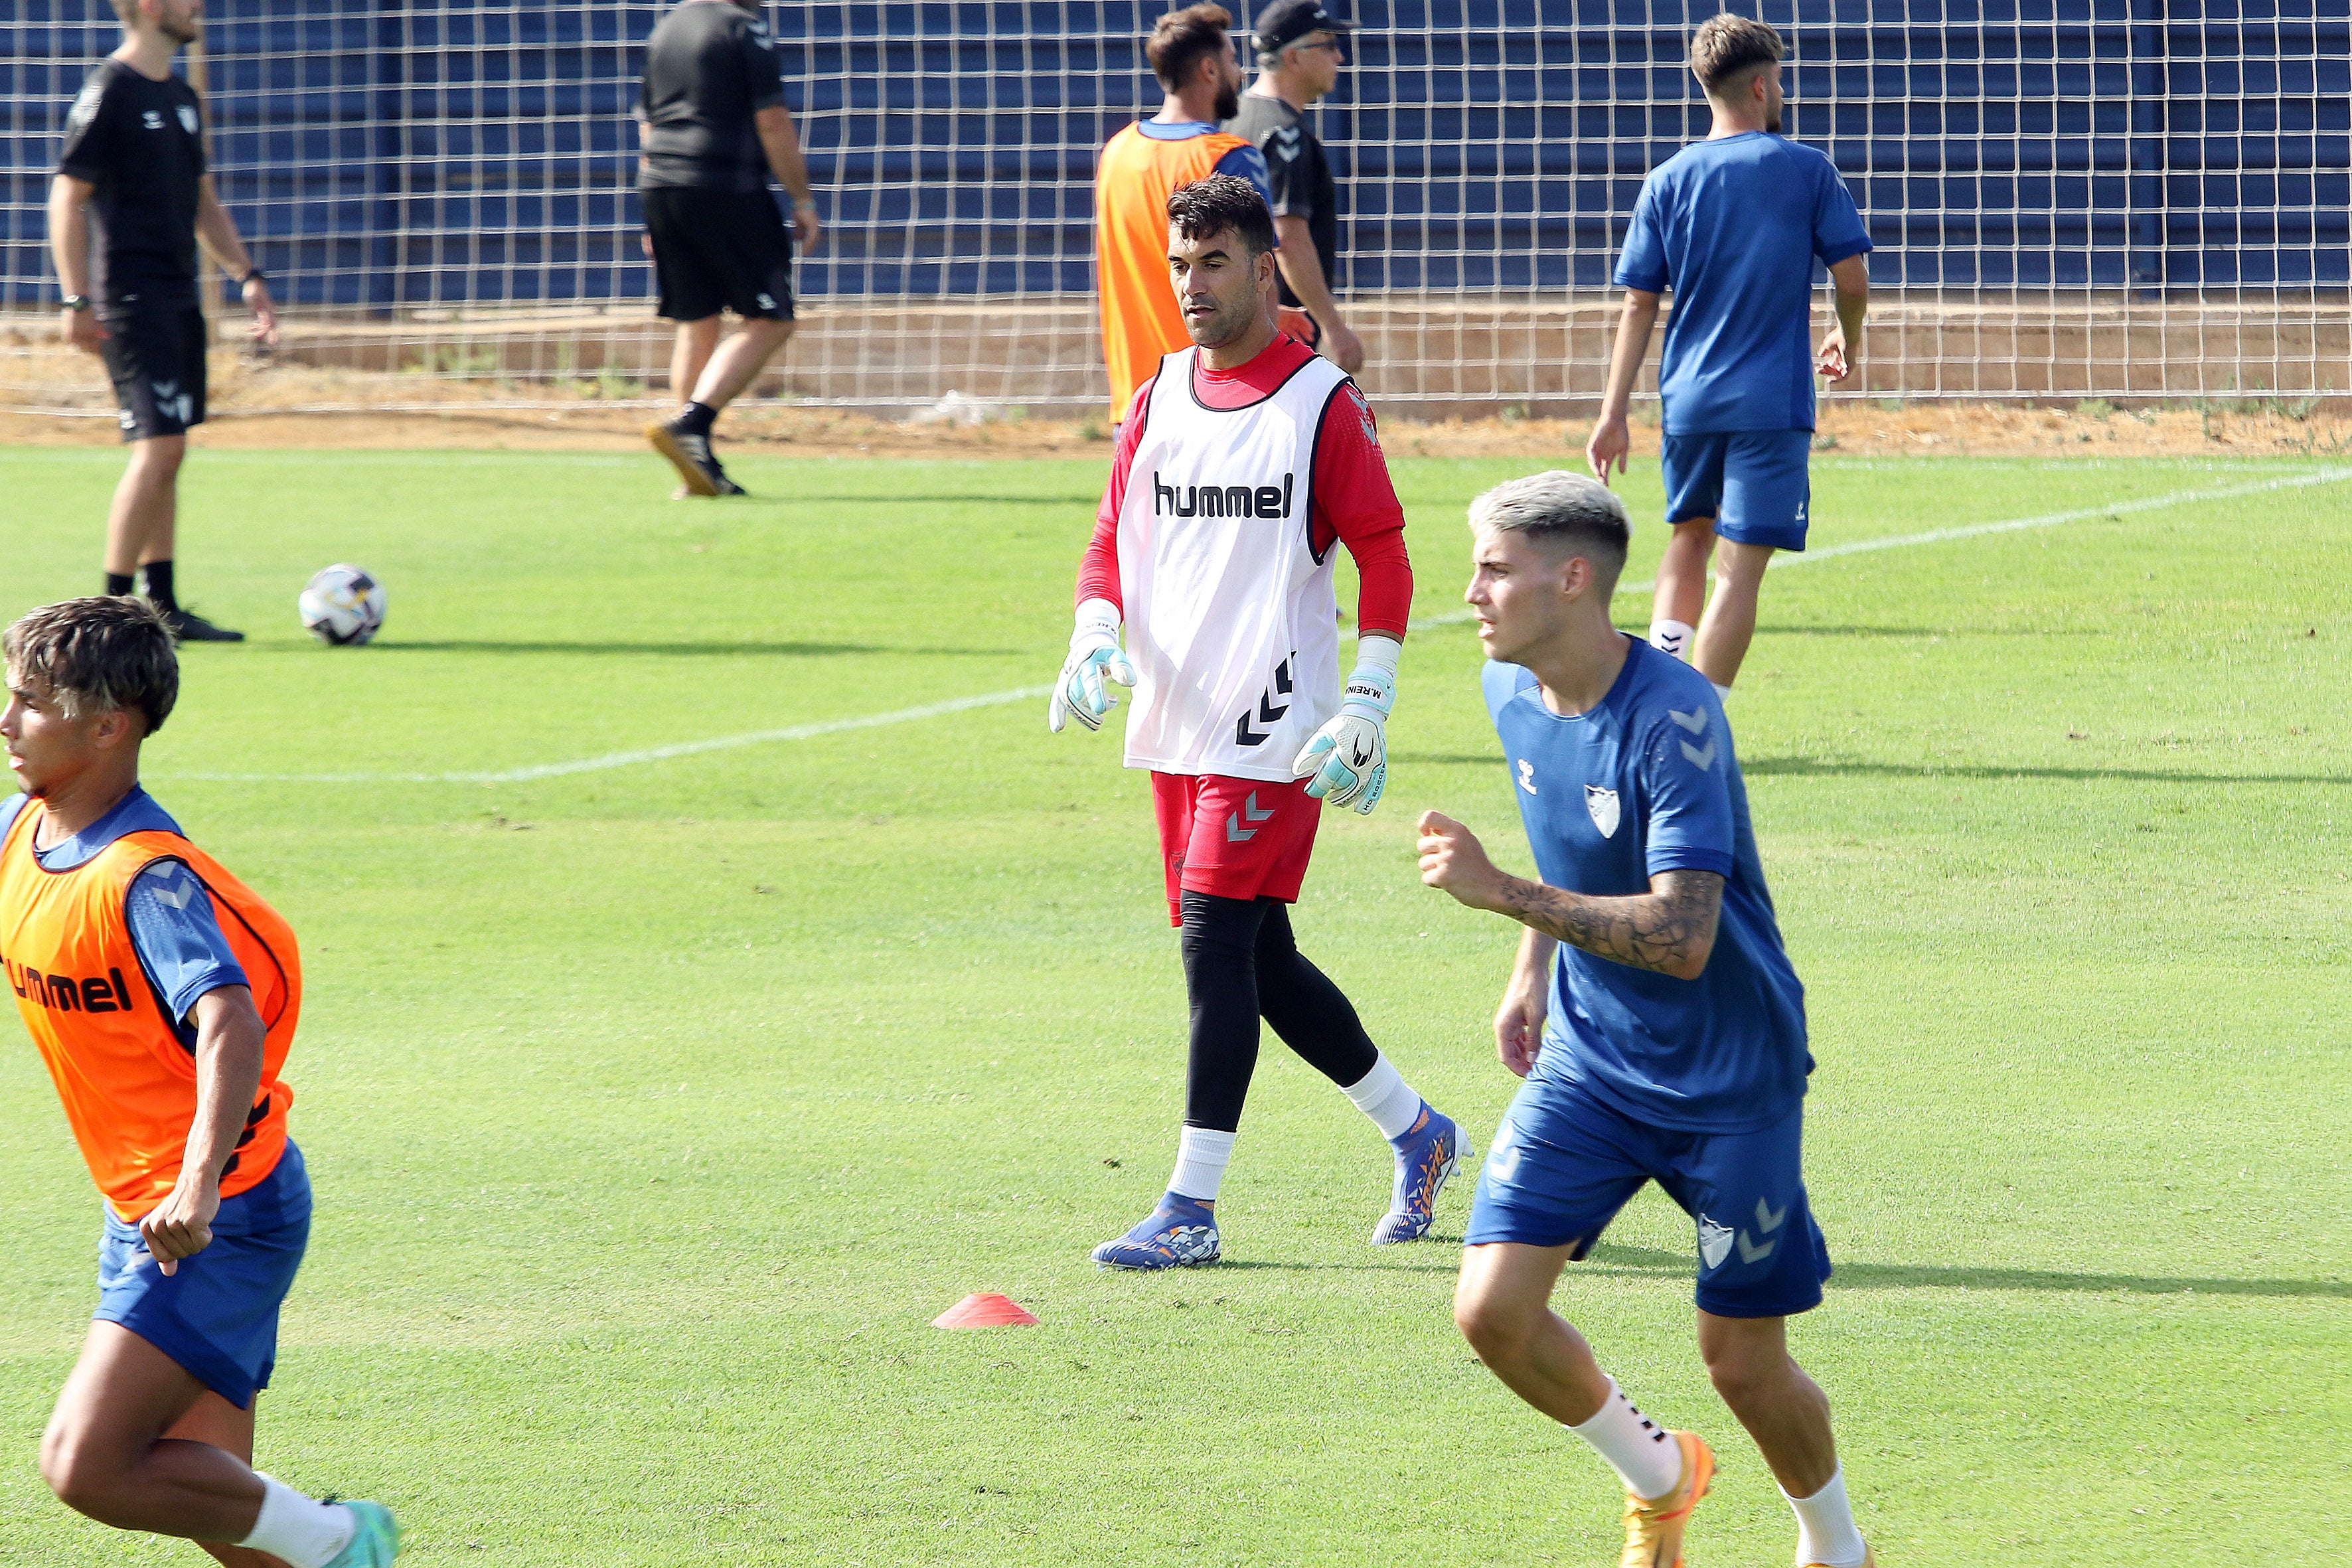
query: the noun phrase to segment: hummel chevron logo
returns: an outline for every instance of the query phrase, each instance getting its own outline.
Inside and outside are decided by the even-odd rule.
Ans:
[[[1273,688],[1262,692],[1256,712],[1257,721],[1269,730],[1286,716],[1290,706],[1286,701],[1279,706],[1273,705],[1272,697],[1278,694],[1287,697],[1295,688],[1287,658],[1275,672]],[[1251,714],[1246,710],[1238,717],[1235,737],[1237,744],[1245,747],[1260,745],[1268,738],[1268,733],[1251,730]]]
[[[1687,741],[1679,742],[1682,753],[1687,761],[1703,771],[1710,768],[1717,754],[1716,742],[1710,741],[1704,749],[1695,748]]]
[[[1264,823],[1276,814],[1270,809],[1261,810],[1257,805],[1254,792],[1250,792],[1240,812],[1229,814],[1226,827],[1226,837],[1229,843],[1244,842],[1255,837],[1256,827],[1244,828],[1241,826],[1244,816],[1253,824]]]
[[[173,875],[168,870],[155,878],[156,885],[150,889],[157,900],[175,910],[184,910],[195,896],[198,886],[192,876],[185,877],[177,888],[168,889],[160,884]]]
[[[1737,1236],[1737,1247],[1743,1263],[1751,1265],[1770,1255],[1777,1246],[1777,1239],[1767,1240],[1760,1247],[1751,1244],[1748,1233],[1743,1229]]]
[[[1787,1205],[1776,1213],[1769,1208],[1765,1199],[1760,1196],[1756,1210],[1756,1215],[1760,1231],[1768,1233],[1777,1230],[1784,1222],[1789,1212]]]
[[[1669,710],[1669,717],[1678,725],[1695,736],[1704,733],[1709,721],[1709,715],[1704,709],[1686,713],[1679,710]]]

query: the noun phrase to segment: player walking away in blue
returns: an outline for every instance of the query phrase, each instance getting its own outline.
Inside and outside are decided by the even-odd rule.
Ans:
[[[1622,503],[1597,480],[1554,470],[1496,487],[1471,505],[1475,571],[1467,592],[1486,655],[1484,692],[1502,742],[1541,881],[1501,873],[1467,827],[1432,811],[1420,818],[1422,880],[1527,927],[1494,1027],[1503,1065],[1526,1079],[1502,1122],[1473,1200],[1454,1317],[1478,1356],[1520,1397],[1592,1444],[1627,1485],[1627,1568],[1675,1568],[1691,1510],[1706,1492],[1715,1459],[1697,1435],[1664,1429],[1633,1405],[1549,1300],[1566,1263],[1585,1256],[1616,1212],[1654,1179],[1696,1223],[1698,1345],[1714,1385],[1755,1441],[1800,1519],[1797,1564],[1864,1568],[1873,1560],[1850,1515],[1823,1393],[1789,1356],[1784,1320],[1818,1305],[1831,1267],[1801,1178],[1801,1103],[1810,1068],[1801,989],[1784,952],[1749,825],[1743,785],[1717,696],[1697,672],[1611,626],[1610,597],[1625,559],[1629,528]]]
[[[1672,537],[1657,574],[1650,641],[1664,652],[1688,659],[1727,695],[1753,637],[1759,585],[1774,549],[1803,550],[1811,502],[1807,462],[1815,416],[1813,372],[1843,382],[1859,356],[1868,287],[1864,255],[1873,246],[1836,169],[1817,151],[1782,138],[1781,39],[1760,21],[1718,14],[1696,29],[1690,58],[1714,113],[1709,138],[1681,152],[1650,174],[1638,199],[1614,280],[1627,291],[1602,410],[1587,446],[1588,465],[1605,484],[1612,464],[1623,472],[1628,447],[1627,408],[1666,289],[1675,297],[1665,331],[1659,384],[1664,409],[1662,458]],[[1838,324],[1809,353],[1813,262],[1827,265],[1835,286]],[[1713,599],[1706,600],[1706,578],[1717,537],[1723,542]]]

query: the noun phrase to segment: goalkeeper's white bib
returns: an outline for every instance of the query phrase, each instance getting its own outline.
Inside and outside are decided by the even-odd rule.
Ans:
[[[1339,708],[1338,616],[1331,551],[1318,558],[1312,548],[1310,509],[1318,431],[1347,375],[1329,361],[1312,357],[1268,398],[1229,413],[1202,407],[1192,390],[1196,347],[1162,358],[1127,483],[1117,531],[1127,654],[1139,676],[1127,728],[1126,765],[1171,773],[1286,782],[1295,754]]]

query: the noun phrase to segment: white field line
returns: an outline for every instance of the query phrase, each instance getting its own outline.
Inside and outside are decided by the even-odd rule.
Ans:
[[[2336,467],[2249,484],[2176,491],[2152,497],[2029,517],[1846,542],[1798,552],[1776,552],[1770,564],[1776,572],[1843,556],[1997,534],[2044,529],[2086,520],[2119,518],[2127,514],[2340,483],[2352,479],[2352,468]],[[1412,630],[1464,623],[1473,619],[1473,613],[1466,608],[1412,622]],[[1620,584],[1620,593],[1649,591],[1653,582]]]
[[[1039,685],[957,699],[893,710],[507,770],[424,773],[278,773],[199,772],[169,773],[171,779],[208,782],[325,784],[516,784],[621,768],[749,746],[793,742],[895,725],[1047,697],[1051,685]],[[2072,522],[2345,482],[2352,478],[2352,467],[2329,468],[2245,485],[2183,490],[2147,498],[2041,515],[1831,545],[1801,553],[1775,555],[1775,571],[1847,555],[2059,526]],[[1467,608],[1414,620],[1410,629],[1424,630],[1467,622],[1473,616]],[[1621,584],[1620,592],[1645,592],[1651,583]]]

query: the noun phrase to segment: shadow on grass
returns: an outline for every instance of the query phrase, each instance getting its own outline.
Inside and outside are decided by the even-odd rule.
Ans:
[[[2075,1273],[1994,1267],[1965,1267],[1839,1262],[1829,1288],[1834,1291],[1934,1288],[1964,1289],[2231,1296],[2352,1298],[2352,1282],[2284,1279],[2230,1279]],[[1451,1274],[1457,1272],[1459,1236],[1432,1236],[1424,1239],[1447,1248],[1433,1255],[1415,1247],[1416,1258],[1320,1262],[1225,1258],[1215,1266],[1218,1271],[1267,1269],[1298,1272],[1358,1272]],[[1566,1285],[1589,1273],[1666,1276],[1687,1280],[1696,1277],[1695,1254],[1604,1243],[1597,1245],[1582,1265],[1570,1265],[1561,1278]]]
[[[1003,658],[1020,657],[1020,650],[968,647],[898,647],[845,643],[803,642],[597,642],[400,639],[372,644],[369,653],[436,652],[517,656],[527,655],[813,658],[883,655]],[[289,643],[286,650],[311,651],[310,645]]]
[[[2352,1282],[2284,1279],[2226,1279],[2059,1272],[2010,1268],[1838,1262],[1829,1288],[1847,1290],[1935,1288],[1998,1290],[2071,1291],[2352,1299]],[[1621,1271],[1692,1276],[1696,1260],[1688,1253],[1602,1243],[1594,1247],[1588,1260]]]
[[[1874,776],[1921,780],[1952,779],[1997,782],[2016,779],[2043,779],[2065,782],[2110,781],[2146,784],[2352,784],[2352,773],[2325,775],[2280,773],[2233,774],[2151,770],[1985,765],[1934,765],[1828,762],[1801,757],[1765,757],[1741,760],[1742,774],[1751,777]],[[1433,761],[1469,760],[1433,757]]]

